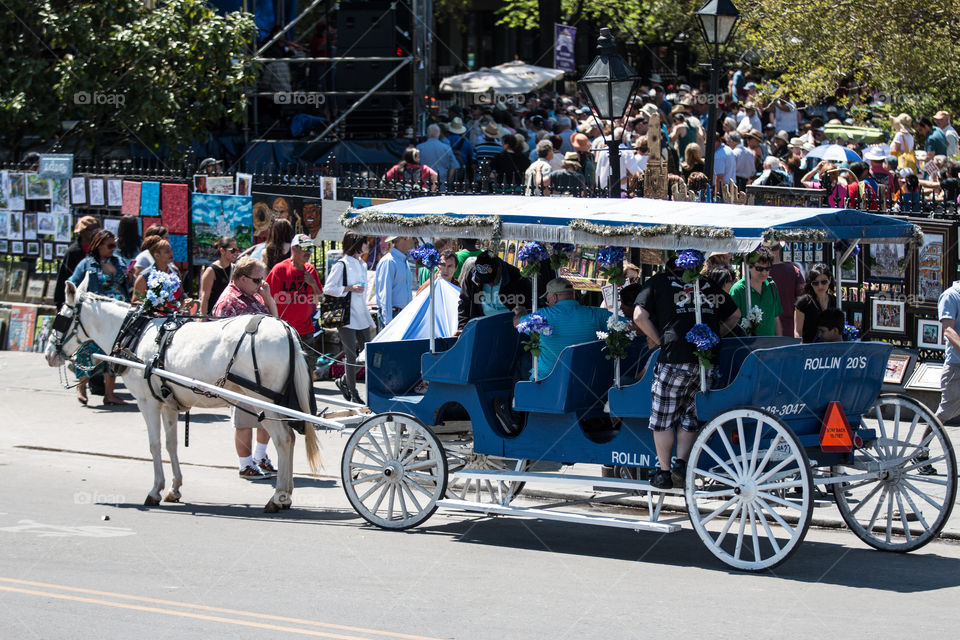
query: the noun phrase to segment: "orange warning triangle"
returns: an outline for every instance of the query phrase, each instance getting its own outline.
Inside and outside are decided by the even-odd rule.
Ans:
[[[831,401],[828,405],[821,429],[819,438],[821,449],[825,452],[851,452],[853,445],[853,439],[851,429],[839,402]]]

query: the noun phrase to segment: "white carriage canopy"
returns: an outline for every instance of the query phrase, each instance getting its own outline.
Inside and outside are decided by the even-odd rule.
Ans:
[[[424,237],[465,237],[481,239],[502,238],[595,245],[611,245],[654,249],[718,251],[741,253],[752,251],[764,240],[831,242],[842,240],[867,243],[917,243],[921,237],[919,229],[905,220],[848,209],[808,208],[703,203],[636,198],[630,199],[519,196],[511,195],[445,195],[398,200],[361,209],[350,209],[340,219],[344,227],[365,235],[414,235]]]

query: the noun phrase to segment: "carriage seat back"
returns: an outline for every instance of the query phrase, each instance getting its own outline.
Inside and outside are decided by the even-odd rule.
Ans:
[[[880,393],[887,361],[893,345],[883,343],[840,343],[798,344],[754,351],[747,356],[734,380],[725,388],[697,395],[698,418],[704,422],[733,407],[744,406],[766,409],[788,423],[799,436],[819,432],[820,425],[830,401],[838,401],[852,426],[857,418],[873,404]]]
[[[613,384],[614,367],[613,360],[605,358],[603,351],[604,343],[600,340],[566,347],[560,354],[552,371],[538,373],[547,375],[540,382],[524,381],[516,383],[514,406],[516,410],[540,413],[561,414],[594,407],[602,407],[609,389]]]
[[[427,381],[466,384],[482,381],[514,377],[516,362],[520,354],[520,337],[513,323],[513,314],[506,313],[469,320],[454,345],[444,352],[434,354],[424,353],[422,357],[423,379]]]
[[[366,347],[366,373],[367,387],[370,394],[387,397],[411,393],[421,379],[420,362],[422,355],[429,352],[429,339],[416,339],[386,342],[367,342]],[[438,349],[448,348],[454,343],[455,338],[437,338],[436,343]]]
[[[800,344],[801,340],[797,338],[774,336],[746,336],[725,338],[721,342],[718,360],[715,365],[717,380],[714,384],[714,389],[722,389],[729,385],[736,377],[745,359],[755,350],[791,345]]]

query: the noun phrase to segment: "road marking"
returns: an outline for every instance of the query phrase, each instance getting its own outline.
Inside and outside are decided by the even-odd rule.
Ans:
[[[237,615],[344,631],[409,640],[439,640],[421,636],[375,630],[295,618],[243,611],[224,608],[151,598],[45,583],[0,577],[0,582],[80,593],[164,605],[194,609],[218,613]],[[201,614],[92,598],[0,585],[0,591],[6,591],[100,605],[210,621],[318,637],[335,638],[343,640],[365,640],[357,636],[342,635],[292,627],[277,626],[249,621]]]

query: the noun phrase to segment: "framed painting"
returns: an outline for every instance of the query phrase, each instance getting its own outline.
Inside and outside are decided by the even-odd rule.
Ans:
[[[917,319],[917,324],[916,347],[922,349],[927,349],[946,350],[945,338],[940,320],[922,319]]]
[[[906,316],[905,301],[880,298],[872,298],[871,302],[871,331],[901,335],[906,333]]]
[[[863,252],[864,258],[864,281],[882,283],[902,284],[906,281],[907,261],[905,245],[892,243],[881,243],[877,244],[866,245]]]

